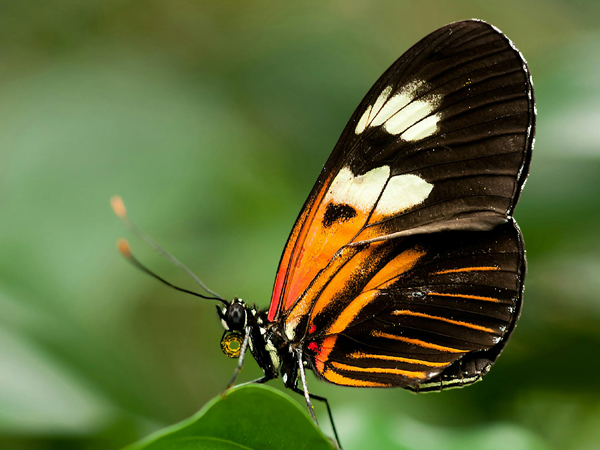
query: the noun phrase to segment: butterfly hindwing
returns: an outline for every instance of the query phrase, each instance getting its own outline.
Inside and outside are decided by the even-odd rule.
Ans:
[[[366,96],[352,116],[301,212],[292,231],[280,263],[268,317],[270,321],[285,319],[287,327],[314,309],[320,284],[328,284],[331,272],[347,266],[340,263],[360,252],[366,265],[374,255],[375,242],[413,235],[424,235],[451,230],[490,230],[506,221],[512,213],[528,170],[535,118],[533,91],[529,73],[522,56],[504,35],[488,24],[477,21],[463,21],[440,28],[411,48],[383,74]],[[371,249],[364,253],[359,249],[369,243]],[[352,276],[352,270],[345,268],[348,276]]]
[[[519,316],[525,269],[525,264],[521,234],[512,220],[489,231],[465,232],[445,232],[424,236],[401,238],[374,244],[351,257],[346,263],[356,275],[369,266],[378,266],[365,276],[348,279],[343,268],[332,277],[327,287],[317,294],[318,300],[308,320],[302,324],[307,330],[304,338],[308,356],[316,373],[332,383],[354,386],[396,386],[427,390],[474,382],[485,374],[504,346]],[[360,255],[368,252],[370,259]]]

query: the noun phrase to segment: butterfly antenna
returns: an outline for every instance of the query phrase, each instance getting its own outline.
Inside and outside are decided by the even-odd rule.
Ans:
[[[132,254],[129,244],[126,239],[121,238],[117,242],[117,248],[122,255],[137,268],[170,287],[176,290],[190,294],[204,299],[213,300],[218,300],[222,302],[226,305],[227,303],[225,300],[219,297],[209,297],[174,285],[156,274],[146,267],[136,258]]]
[[[216,299],[225,302],[223,298],[204,284],[195,274],[176,258],[164,249],[155,241],[132,222],[128,215],[124,204],[120,196],[113,196],[111,199],[111,206],[114,212],[134,234],[154,248],[159,253],[164,256],[177,266],[183,270],[207,292],[211,294]],[[128,254],[132,257],[131,261],[136,263],[143,270],[163,282],[173,287],[176,287],[171,285],[145,268],[131,256],[131,253]],[[127,257],[122,251],[121,253]],[[183,289],[175,288],[181,290]]]

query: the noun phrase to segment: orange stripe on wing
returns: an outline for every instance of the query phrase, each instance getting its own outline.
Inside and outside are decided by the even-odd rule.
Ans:
[[[319,373],[324,374],[324,365],[327,361],[329,356],[335,345],[337,339],[337,335],[336,335],[325,338],[321,344],[317,353],[315,356],[316,368]]]
[[[410,249],[403,252],[394,258],[381,269],[367,284],[360,295],[350,302],[337,318],[335,322],[327,329],[326,334],[335,334],[343,332],[361,311],[366,306],[376,298],[380,291],[374,288],[378,285],[385,285],[391,278],[395,277],[404,272],[410,270],[425,252],[418,249]],[[323,292],[312,312],[311,317],[311,323],[315,318],[325,307],[332,294],[327,291],[331,288],[340,290],[335,284],[330,284]],[[376,247],[374,246],[369,249],[364,250],[360,253],[361,257],[361,262],[367,261],[371,255],[370,254]],[[341,274],[344,281],[350,278],[349,274]],[[357,269],[353,266],[347,265],[349,272]]]
[[[360,352],[355,352],[349,355],[355,359],[376,359],[392,361],[401,362],[412,364],[421,365],[431,367],[445,367],[449,365],[452,361],[444,362],[433,362],[422,360],[400,357],[385,355],[367,354]]]
[[[430,319],[437,320],[445,322],[456,325],[462,326],[476,330],[494,333],[493,329],[470,323],[446,318],[412,311],[408,310],[398,310],[391,313],[394,315],[402,315],[418,317]]]
[[[451,353],[467,353],[469,350],[464,350],[447,347],[435,344],[417,339],[414,339],[381,332],[376,330],[372,332],[372,336],[379,337],[396,340],[423,347]]]
[[[343,332],[347,327],[360,312],[367,305],[375,299],[380,292],[377,290],[370,290],[372,291],[365,292],[361,294],[352,301],[340,314],[334,323],[327,329],[326,334],[337,334]]]
[[[502,302],[498,299],[490,297],[477,296],[473,295],[463,294],[438,293],[434,292],[430,292],[426,294],[429,295],[433,295],[447,297],[463,298],[470,299],[499,303]]]
[[[383,383],[367,381],[349,378],[342,375],[329,369],[322,373],[322,374],[325,379],[334,384],[345,386],[358,387],[389,387],[392,385],[389,383]]]
[[[386,252],[385,247],[383,252],[379,251],[379,245],[374,245],[359,251],[357,247],[347,247],[342,250],[342,254],[333,260],[336,261],[342,258],[339,257],[346,254],[351,255],[352,260],[348,259],[337,264],[336,271],[333,277],[322,282],[318,281],[324,278],[321,276],[317,277],[316,287],[312,286],[308,289],[312,292],[315,292],[318,298],[312,310],[310,321],[314,321],[315,317],[328,307],[337,294],[346,287],[349,281],[358,274],[365,271],[365,267],[376,266],[379,260],[384,257]]]
[[[345,248],[340,255],[329,263],[306,292],[291,309],[285,320],[285,331],[288,339],[293,340],[295,333],[295,329],[298,324],[309,312],[311,307],[327,283],[332,280],[340,269],[357,254],[361,250],[354,248]]]
[[[423,379],[427,377],[427,372],[411,371],[391,368],[369,367],[362,367],[352,366],[340,363],[333,361],[332,366],[338,369],[349,371],[357,372],[380,373],[394,375],[399,375],[411,378]]]
[[[365,287],[364,286],[363,292],[380,287],[384,287],[387,282],[410,270],[425,253],[425,251],[416,248],[405,251],[396,256],[374,275]]]
[[[433,273],[433,275],[438,275],[452,273],[470,272],[475,271],[496,271],[500,270],[500,268],[496,266],[487,266],[483,267],[470,267],[455,269],[446,270]]]

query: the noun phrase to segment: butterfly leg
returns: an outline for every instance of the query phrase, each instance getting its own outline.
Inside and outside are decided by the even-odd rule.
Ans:
[[[234,385],[235,381],[241,370],[244,362],[245,355],[247,351],[251,331],[251,327],[247,326],[245,330],[245,335],[242,344],[238,361],[238,364],[230,381],[225,390],[226,391],[230,389]]]
[[[327,399],[327,398],[319,396],[312,394],[310,394],[310,398],[325,403],[332,428],[338,447],[340,450],[342,448],[341,445],[339,437],[336,429],[331,410],[329,403]]]
[[[302,385],[302,389],[300,389],[296,386],[291,387],[293,391],[299,394],[304,395],[308,408],[315,423],[318,425],[311,400],[312,399],[323,402],[325,403],[338,448],[342,449],[338,434],[336,429],[331,410],[328,400],[324,397],[312,394],[308,392],[302,356],[302,349],[297,349],[298,361],[298,367]]]
[[[234,387],[238,388],[242,386],[253,384],[263,384],[272,379],[272,377],[264,376],[263,377],[257,378],[257,379],[242,383]]]
[[[300,348],[296,350],[298,365],[302,386],[302,391],[300,392],[304,395],[306,403],[314,423],[318,426],[318,424],[312,403],[310,399],[311,395],[308,391],[305,374],[302,356],[302,349]]]
[[[328,414],[335,438],[339,449],[342,449],[338,434],[336,429],[331,410],[329,403],[327,398],[312,394],[309,393],[309,397],[313,400],[321,401],[321,402],[325,403],[326,409],[327,407]],[[302,396],[304,394],[303,390],[302,390],[297,387],[291,389]]]

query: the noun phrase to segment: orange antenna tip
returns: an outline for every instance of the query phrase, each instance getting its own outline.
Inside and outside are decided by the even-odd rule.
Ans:
[[[122,238],[117,241],[117,247],[119,251],[124,257],[129,258],[131,257],[131,252],[129,244],[127,240],[123,238]]]
[[[116,195],[111,198],[111,206],[115,214],[120,218],[124,218],[127,214],[126,209],[121,197]]]

